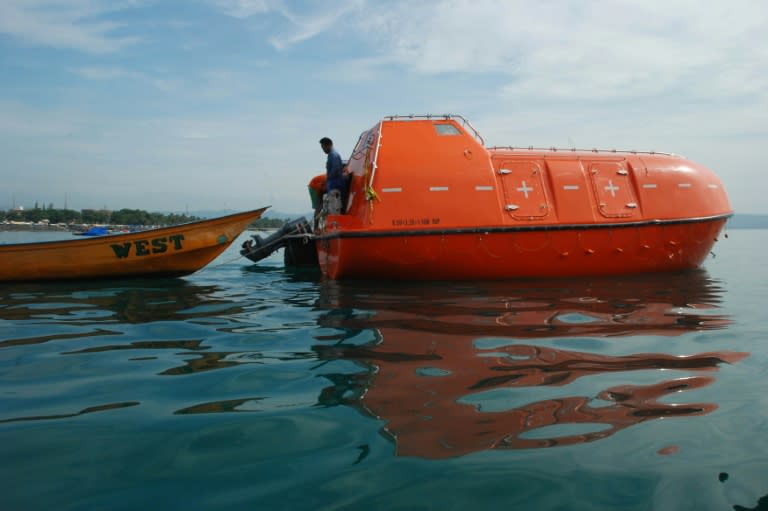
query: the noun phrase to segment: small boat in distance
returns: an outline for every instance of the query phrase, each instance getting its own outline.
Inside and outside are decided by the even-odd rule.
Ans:
[[[105,226],[94,226],[89,229],[85,231],[72,233],[75,235],[84,236],[102,236],[110,234],[109,228]]]
[[[361,135],[348,160],[347,171],[350,178],[347,196],[327,202],[317,214],[309,234],[304,234],[308,223],[284,235],[283,240],[255,240],[240,252],[255,262],[273,247],[285,246],[286,264],[290,263],[298,249],[313,250],[298,260],[318,264],[325,276],[336,279],[454,280],[611,275],[683,270],[699,267],[708,255],[726,221],[733,213],[724,188],[716,174],[703,166],[673,154],[656,152],[515,147],[489,147],[469,122],[459,115],[387,116]]]
[[[177,277],[193,273],[206,265],[219,255],[253,222],[259,218],[267,208],[259,209],[195,222],[131,233],[97,236],[68,240],[46,242],[0,245],[0,281],[27,281],[138,277],[152,276]]]

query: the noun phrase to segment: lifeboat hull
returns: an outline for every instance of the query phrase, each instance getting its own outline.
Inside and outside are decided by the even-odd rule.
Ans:
[[[699,267],[709,254],[725,223],[727,218],[711,219],[671,223],[593,228],[564,227],[544,229],[461,232],[377,233],[345,232],[318,239],[319,261],[326,275],[335,279],[387,278],[417,280],[451,280],[614,275],[636,273],[685,270]]]

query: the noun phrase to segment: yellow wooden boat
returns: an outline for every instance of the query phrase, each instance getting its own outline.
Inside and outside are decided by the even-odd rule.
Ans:
[[[267,208],[173,226],[131,233],[58,241],[0,245],[0,281],[22,281],[156,276],[175,277],[186,275],[199,270],[219,255],[253,222],[260,217]]]

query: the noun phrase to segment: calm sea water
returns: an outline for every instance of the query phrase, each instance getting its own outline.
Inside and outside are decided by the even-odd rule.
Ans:
[[[482,510],[486,509],[585,510],[697,510],[768,509],[768,325],[765,308],[768,274],[761,248],[768,245],[768,230],[731,230],[702,270],[677,274],[603,279],[444,283],[328,282],[313,272],[286,271],[278,254],[255,266],[236,256],[239,242],[203,271],[183,279],[0,285],[0,510],[283,510]],[[29,240],[32,233],[0,233],[0,242]]]

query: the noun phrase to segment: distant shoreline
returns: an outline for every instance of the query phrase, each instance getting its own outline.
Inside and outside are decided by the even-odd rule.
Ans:
[[[74,232],[72,233],[84,232],[95,226],[91,224],[53,224],[49,225],[43,224],[13,223],[0,223],[0,232]],[[156,226],[131,226],[117,225],[105,225],[99,224],[99,227],[103,227],[112,231],[121,231],[125,230],[138,231],[146,230],[158,227]]]
[[[0,232],[62,232],[81,233],[89,230],[94,225],[86,224],[61,225],[57,224],[52,225],[38,224],[8,224],[0,223]],[[134,226],[112,225],[103,225],[107,230],[112,231],[116,234],[126,232],[137,232],[165,227],[173,227],[171,226]],[[273,230],[273,227],[253,227],[249,226],[245,231],[266,231]]]
[[[55,225],[46,225],[24,224],[8,224],[0,223],[0,232],[13,232],[17,231],[34,232],[79,232],[79,230],[73,230],[67,226]]]

